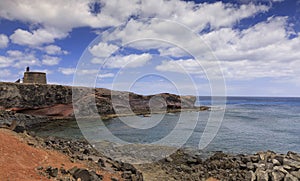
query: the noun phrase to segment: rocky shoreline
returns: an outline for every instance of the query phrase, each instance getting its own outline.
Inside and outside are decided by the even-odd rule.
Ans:
[[[240,154],[237,155],[220,152],[213,152],[208,155],[198,150],[183,148],[178,150],[169,156],[158,161],[150,163],[138,164],[133,165],[122,161],[116,161],[99,153],[94,147],[84,140],[76,140],[51,137],[42,138],[35,136],[33,132],[29,135],[25,133],[18,133],[26,136],[27,144],[33,147],[41,147],[48,150],[56,150],[68,156],[71,162],[75,163],[79,161],[88,162],[89,168],[81,168],[75,167],[67,169],[62,166],[60,168],[49,165],[46,167],[40,166],[36,167],[36,172],[42,176],[55,180],[78,180],[79,177],[82,180],[102,180],[103,176],[96,169],[107,170],[120,174],[120,178],[112,177],[111,181],[122,180],[134,180],[138,181],[147,180],[197,180],[201,181],[212,180],[232,181],[230,180],[269,181],[296,181],[300,179],[300,154],[292,152],[284,154],[279,154],[271,151],[259,152],[255,154],[250,154],[246,155]]]
[[[138,164],[132,165],[126,162],[114,161],[98,153],[86,141],[79,141],[79,142],[55,138],[48,138],[44,140],[47,147],[50,147],[68,154],[72,159],[91,160],[104,168],[106,164],[110,164],[117,171],[122,171],[122,178],[125,180],[195,180],[204,181],[213,178],[217,180],[229,180],[270,181],[296,181],[300,179],[300,154],[289,152],[286,154],[277,154],[271,151],[261,152],[250,155],[233,155],[220,152],[211,153],[212,156],[204,156],[202,152],[196,150],[186,149],[180,149],[168,157],[156,162],[143,164]],[[66,147],[70,149],[66,152]]]
[[[114,181],[123,180],[141,181],[146,180],[170,180],[213,181],[217,180],[232,181],[236,180],[263,181],[300,181],[300,154],[292,152],[281,154],[268,151],[245,155],[241,154],[235,155],[221,152],[205,153],[198,150],[183,148],[176,151],[172,154],[159,160],[150,163],[130,164],[126,161],[124,154],[128,154],[127,150],[133,150],[132,156],[137,156],[135,151],[139,148],[147,149],[141,157],[155,157],[159,154],[163,154],[168,148],[161,146],[130,145],[113,150],[108,148],[108,152],[115,151],[121,158],[112,158],[98,152],[95,148],[104,145],[91,145],[85,140],[76,140],[53,137],[40,138],[30,131],[33,126],[55,122],[59,124],[59,120],[70,120],[74,119],[73,105],[79,101],[87,104],[80,108],[84,115],[90,115],[89,106],[95,104],[96,110],[103,118],[109,119],[118,116],[125,116],[134,114],[147,116],[151,113],[190,111],[203,111],[211,109],[205,106],[199,107],[194,106],[196,98],[192,96],[181,96],[165,93],[154,95],[145,96],[127,92],[113,91],[106,89],[93,89],[92,95],[89,88],[76,88],[76,91],[80,91],[81,95],[78,99],[72,99],[72,87],[67,86],[55,85],[0,83],[0,130],[13,130],[26,141],[27,145],[34,148],[50,150],[65,155],[71,163],[79,163],[86,166],[77,166],[67,167],[63,165],[38,165],[34,168],[34,172],[43,178],[48,178],[52,180],[110,180]],[[118,97],[116,105],[122,112],[116,112],[112,103],[112,95]],[[5,165],[7,154],[3,153],[1,164]],[[1,145],[0,154],[4,147],[9,146],[10,142],[6,142]],[[91,97],[95,97],[95,102],[90,104]],[[105,176],[105,172],[110,173],[109,179]],[[17,150],[6,150],[10,153]],[[8,176],[6,180],[12,180]]]

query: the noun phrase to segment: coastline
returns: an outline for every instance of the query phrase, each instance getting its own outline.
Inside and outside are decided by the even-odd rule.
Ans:
[[[53,137],[41,138],[33,134],[21,133],[14,133],[8,130],[0,129],[0,135],[4,133],[12,134],[20,138],[30,147],[47,150],[51,152],[58,152],[68,157],[71,162],[76,163],[80,163],[85,162],[95,166],[77,169],[77,171],[81,171],[87,175],[95,177],[92,173],[96,172],[100,179],[105,170],[110,170],[112,175],[119,175],[119,178],[114,178],[114,180],[199,180],[250,180],[256,181],[265,180],[279,181],[282,180],[300,180],[300,153],[289,152],[285,154],[280,154],[270,151],[259,152],[254,154],[227,154],[220,151],[211,153],[205,156],[203,152],[194,149],[182,148],[167,157],[155,162],[150,163],[136,164],[133,165],[128,163],[114,160],[98,152],[89,143],[84,140],[73,140]],[[44,178],[49,178],[53,180],[69,177],[74,179],[74,174],[71,168],[66,169],[53,166],[45,168],[45,164],[44,166],[37,167],[32,171]],[[57,174],[50,174],[58,168],[60,172]],[[2,161],[9,162],[9,160],[4,160],[8,157],[2,157]],[[65,170],[64,174],[61,173],[61,170]],[[29,179],[26,175],[23,177]],[[16,150],[11,150],[12,153]],[[162,147],[159,149],[166,149]]]

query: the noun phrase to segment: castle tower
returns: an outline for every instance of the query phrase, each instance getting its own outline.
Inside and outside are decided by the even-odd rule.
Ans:
[[[46,77],[46,73],[42,72],[30,72],[30,71],[29,67],[27,67],[25,72],[24,73],[23,83],[27,83],[40,84],[47,84]]]

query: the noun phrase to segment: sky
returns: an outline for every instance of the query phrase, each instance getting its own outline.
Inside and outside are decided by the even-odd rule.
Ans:
[[[8,1],[0,0],[0,81],[6,81],[13,82],[23,77],[23,73],[28,65],[32,71],[41,71],[47,73],[48,84],[83,85],[131,91],[142,94],[151,94],[165,92],[199,95],[212,95],[216,93],[212,89],[225,90],[226,95],[233,96],[280,96],[299,97],[300,83],[300,0],[240,0],[208,1],[152,0],[71,0],[67,1],[55,0],[14,0]]]

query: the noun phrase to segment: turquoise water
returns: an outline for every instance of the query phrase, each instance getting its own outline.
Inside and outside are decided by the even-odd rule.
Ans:
[[[228,97],[225,111],[225,115],[220,128],[212,141],[205,149],[208,151],[217,151],[221,150],[225,152],[236,153],[251,153],[263,150],[271,150],[284,153],[288,151],[300,152],[300,98],[280,98]],[[114,135],[122,140],[132,143],[152,143],[160,140],[164,138],[175,129],[178,131],[170,143],[172,146],[172,142],[182,141],[181,138],[188,133],[193,133],[184,146],[197,148],[207,122],[208,117],[210,112],[185,112],[180,114],[180,113],[161,115],[153,115],[150,117],[128,117],[125,119],[133,124],[138,124],[146,129],[136,129],[125,124],[117,118],[107,121],[102,126],[107,128]],[[62,124],[58,127],[54,125],[49,125],[38,130],[38,134],[43,136],[50,135],[64,137],[78,138],[83,137],[75,121]],[[91,132],[88,136],[95,140],[101,139],[105,140],[102,135],[100,137],[94,129],[100,126],[92,123],[88,126]],[[200,97],[198,103],[202,105],[210,105],[210,101],[209,97]],[[191,127],[195,122],[195,116],[199,113],[199,117],[196,121],[196,125]],[[178,121],[180,116],[183,122]],[[175,126],[182,124],[179,128]]]

